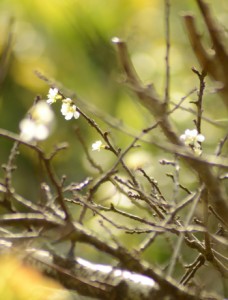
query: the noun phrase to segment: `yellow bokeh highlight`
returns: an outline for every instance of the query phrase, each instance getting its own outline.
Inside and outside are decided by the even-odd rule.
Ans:
[[[42,275],[34,269],[30,267],[23,265],[21,261],[12,256],[2,256],[0,260],[0,271],[1,275],[0,280],[0,293],[1,299],[12,300],[26,300],[30,299],[35,300],[45,300],[52,299],[65,300],[69,299],[67,296],[67,292],[56,282]],[[65,296],[59,297],[62,294],[65,293]]]

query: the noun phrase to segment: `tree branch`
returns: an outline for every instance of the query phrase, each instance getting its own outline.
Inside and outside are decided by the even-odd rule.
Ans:
[[[183,146],[178,136],[175,132],[171,124],[164,108],[164,104],[159,97],[155,92],[154,88],[151,86],[144,87],[139,80],[133,65],[129,57],[126,43],[118,38],[114,38],[114,42],[117,46],[118,56],[122,67],[125,73],[127,83],[129,83],[132,90],[134,91],[142,105],[146,107],[154,116],[158,121],[161,128],[163,132],[169,141],[173,144],[179,146]],[[228,204],[221,185],[219,180],[216,177],[210,167],[200,163],[196,161],[190,157],[185,157],[185,161],[197,172],[199,176],[205,184],[210,194],[210,200],[212,205],[223,220],[226,225],[228,217]]]
[[[226,107],[228,108],[228,54],[223,42],[227,38],[222,33],[218,25],[209,8],[208,4],[206,4],[204,0],[197,0],[197,2],[211,38],[213,44],[212,47],[215,53],[213,54],[209,54],[209,51],[206,50],[202,44],[201,37],[196,28],[195,22],[195,18],[191,15],[185,15],[184,18],[190,41],[192,45],[193,50],[203,70],[207,72],[215,81],[221,82],[222,85],[219,91],[223,101]]]
[[[30,247],[25,249],[23,252],[17,251],[25,263],[36,267],[39,271],[60,282],[62,285],[71,290],[75,290],[82,295],[93,297],[93,298],[119,300],[134,300],[138,299],[143,300],[151,300],[155,299],[164,300],[168,298],[174,300],[196,300],[209,299],[206,295],[195,296],[190,293],[180,289],[176,286],[167,289],[146,275],[142,275],[132,271],[127,271],[123,269],[105,265],[95,264],[81,258],[71,259],[57,255],[51,251],[45,251]],[[0,252],[2,253],[11,251],[15,254],[15,248],[13,247],[11,242],[0,240]],[[219,300],[219,297],[211,297],[210,300]],[[145,265],[144,268],[145,272],[149,270]],[[174,288],[176,292],[172,294]]]

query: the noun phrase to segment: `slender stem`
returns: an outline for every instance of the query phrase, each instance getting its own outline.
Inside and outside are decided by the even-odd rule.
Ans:
[[[198,95],[198,99],[195,103],[197,107],[197,114],[196,125],[198,133],[201,133],[201,126],[202,114],[203,110],[202,108],[203,96],[205,88],[205,78],[207,74],[206,73],[204,70],[201,73],[199,72],[194,68],[192,68],[192,71],[198,76],[200,83]]]
[[[166,110],[169,102],[170,94],[169,96],[170,84],[170,0],[165,0],[165,32],[166,48],[165,63],[166,67],[165,84],[165,96],[164,103]]]
[[[180,252],[181,246],[185,236],[184,233],[181,233],[177,241],[175,249],[172,256],[170,260],[170,264],[168,268],[167,275],[167,276],[171,276],[172,273],[179,254]],[[185,224],[185,229],[189,224],[195,211],[197,205],[201,197],[202,193],[203,189],[204,191],[204,186],[196,198],[195,198],[191,208],[188,214],[184,226]]]

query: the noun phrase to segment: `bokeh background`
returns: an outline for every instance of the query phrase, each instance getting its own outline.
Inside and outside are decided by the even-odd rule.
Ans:
[[[155,0],[50,0],[46,1],[34,0],[0,0],[0,56],[1,77],[0,82],[0,127],[18,133],[18,124],[32,104],[36,96],[40,95],[45,100],[50,86],[35,75],[35,71],[39,71],[68,91],[68,95],[75,93],[83,100],[84,105],[80,108],[98,123],[102,130],[111,132],[112,139],[116,146],[124,149],[133,140],[131,136],[123,132],[123,126],[128,132],[136,134],[154,123],[152,116],[138,104],[123,82],[114,47],[110,39],[117,36],[127,41],[132,60],[139,75],[145,84],[153,83],[160,95],[164,97],[165,73],[165,47],[164,6],[163,1]],[[61,142],[68,142],[70,147],[55,158],[54,163],[59,176],[66,175],[66,182],[80,182],[88,176],[96,176],[97,172],[88,163],[82,147],[75,133],[75,128],[78,127],[88,149],[97,163],[102,163],[105,170],[114,163],[115,157],[108,152],[91,152],[91,144],[101,137],[82,118],[65,122],[56,105],[56,126],[50,138],[40,144],[48,152],[52,151],[54,146]],[[192,67],[200,68],[191,48],[181,15],[185,12],[193,12],[198,18],[197,22],[206,44],[211,48],[211,43],[194,0],[172,1],[170,21],[171,25],[171,101],[176,103],[198,85],[198,80],[191,70]],[[205,153],[213,154],[219,139],[223,137],[227,126],[226,111],[218,95],[214,91],[217,84],[206,78],[207,83],[204,102],[205,117],[215,122],[217,127],[203,120],[202,132],[206,137],[204,148]],[[142,147],[131,151],[125,161],[133,169],[139,166],[145,167],[149,174],[157,180],[164,195],[169,198],[173,194],[171,179],[165,174],[173,170],[167,166],[161,166],[158,160],[173,157],[157,149],[148,143],[142,143]],[[39,185],[45,178],[39,165],[39,161],[34,153],[25,147],[21,147],[21,153],[17,160],[18,167],[13,176],[13,182],[17,192],[34,201],[39,198]],[[187,128],[194,128],[193,115],[180,109],[172,117],[173,122],[180,135]],[[217,19],[224,27],[224,33],[227,33],[228,23],[227,17],[228,7],[226,0],[215,1],[209,0]],[[162,239],[160,245],[153,248],[147,255],[147,259],[164,264],[169,254]],[[0,138],[0,165],[6,162],[13,142]],[[193,190],[196,183],[192,173],[185,169],[181,174],[181,182]],[[98,193],[98,197],[108,199],[114,193],[110,186],[104,186]],[[185,101],[185,107],[194,109],[194,105],[190,102],[198,99],[195,93]],[[116,197],[115,202],[130,210],[131,204]],[[153,138],[162,141],[163,137],[157,128],[153,133]],[[111,127],[105,120],[119,124],[121,131]],[[3,55],[8,44],[10,49],[6,60]],[[138,237],[127,242],[133,245],[138,242]],[[1,177],[5,175],[1,168],[0,173]],[[189,261],[193,258],[188,252]],[[91,221],[91,227],[95,224]]]

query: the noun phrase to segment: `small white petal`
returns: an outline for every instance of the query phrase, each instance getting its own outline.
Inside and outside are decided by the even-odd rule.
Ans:
[[[189,136],[194,137],[196,137],[198,135],[198,131],[195,129],[189,131]]]
[[[51,108],[47,105],[45,101],[39,105],[38,104],[38,103],[32,108],[31,113],[31,118],[25,118],[21,121],[19,125],[20,131],[20,135],[21,139],[28,142],[34,140],[43,140],[47,138],[50,133],[50,129],[52,124],[53,116],[53,112],[48,110]],[[43,106],[44,102],[46,104]]]
[[[198,133],[196,129],[191,130],[189,129],[185,130],[185,132],[186,140],[188,138],[192,138],[196,137]]]
[[[184,134],[180,136],[180,140],[185,141],[186,137],[186,135]]]
[[[74,114],[74,118],[77,119],[79,118],[80,114],[78,111],[75,111]]]
[[[33,140],[34,139],[35,129],[35,122],[33,120],[26,118],[19,123],[20,132],[21,130],[20,135],[21,139],[28,142]]]
[[[191,130],[187,129],[185,131],[185,135],[188,136],[191,134]]]
[[[58,89],[56,88],[50,88],[49,91],[48,96],[47,94],[48,98],[53,98],[57,96],[58,94]]]
[[[72,112],[68,112],[65,116],[65,119],[68,120],[72,119],[73,115],[73,113]]]
[[[39,140],[43,140],[47,138],[50,132],[48,128],[49,127],[44,126],[46,125],[41,124],[37,124],[35,130],[35,134],[34,138]]]
[[[197,141],[202,142],[206,139],[205,138],[202,134],[198,134],[197,137]]]
[[[54,99],[48,98],[50,99],[46,100],[47,104],[52,104],[56,101]]]
[[[66,115],[68,111],[68,109],[69,109],[67,104],[63,103],[61,109],[61,113],[64,115]]]

